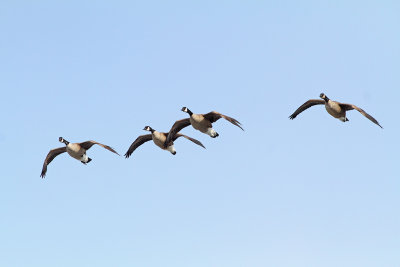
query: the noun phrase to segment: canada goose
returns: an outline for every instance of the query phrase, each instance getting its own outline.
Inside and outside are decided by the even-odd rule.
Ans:
[[[59,142],[63,143],[67,146],[50,150],[44,162],[41,174],[40,176],[43,178],[45,177],[47,170],[47,165],[50,164],[53,159],[60,154],[66,152],[72,157],[80,161],[85,165],[93,160],[86,155],[86,151],[88,150],[95,144],[99,145],[110,151],[119,155],[114,149],[106,145],[99,143],[95,141],[88,141],[80,143],[71,143],[66,140],[62,137],[59,137]]]
[[[324,104],[327,111],[330,115],[344,122],[349,121],[346,115],[346,111],[352,110],[354,109],[358,111],[367,118],[380,127],[383,128],[378,122],[377,120],[367,113],[362,109],[354,105],[350,104],[346,104],[331,100],[323,93],[319,94],[322,100],[317,99],[313,99],[309,100],[299,107],[293,114],[288,117],[293,120],[299,114],[310,107],[316,105]]]
[[[166,142],[168,143],[175,134],[187,126],[192,125],[194,129],[198,130],[203,133],[208,135],[213,138],[215,138],[220,135],[212,128],[212,124],[221,118],[223,118],[235,125],[239,127],[240,129],[245,130],[241,127],[241,123],[235,119],[217,112],[213,111],[206,114],[195,114],[186,107],[184,107],[180,110],[189,114],[190,118],[183,119],[175,122],[170,131],[169,132]]]
[[[176,154],[176,150],[175,150],[173,141],[180,137],[183,137],[187,139],[204,148],[205,148],[203,144],[199,141],[195,139],[179,133],[176,133],[166,147],[164,147],[164,146],[167,136],[168,133],[160,132],[157,131],[153,129],[149,126],[145,126],[143,130],[152,132],[151,133],[151,134],[142,135],[137,138],[131,145],[125,155],[126,158],[129,158],[134,151],[141,145],[146,142],[152,140],[159,147],[164,150],[166,150],[170,152],[174,155]]]

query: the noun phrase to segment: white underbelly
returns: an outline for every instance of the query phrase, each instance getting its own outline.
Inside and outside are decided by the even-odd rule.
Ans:
[[[210,136],[210,137],[214,137],[218,134],[217,133],[213,128],[208,128],[206,134]]]
[[[174,147],[174,145],[171,145],[167,147],[166,150],[172,153],[175,153],[176,151]]]

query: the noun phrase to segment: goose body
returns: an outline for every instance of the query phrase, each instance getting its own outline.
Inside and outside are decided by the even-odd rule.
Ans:
[[[330,100],[328,100],[328,101],[324,103],[326,111],[332,116],[335,118],[339,119],[344,122],[345,122],[346,118],[346,111],[342,108],[338,102]]]
[[[214,138],[218,136],[218,133],[213,129],[212,128],[212,124],[209,120],[205,119],[203,115],[199,114],[192,114],[189,119],[191,124],[193,128]]]
[[[71,143],[59,136],[59,142],[64,143],[66,146],[54,149],[49,151],[43,164],[42,171],[40,176],[43,178],[45,177],[47,170],[47,165],[50,164],[53,159],[62,153],[67,152],[71,157],[80,161],[84,164],[89,163],[92,159],[87,156],[86,151],[90,149],[94,144],[96,144],[118,155],[119,155],[114,149],[106,145],[99,143],[95,141],[88,141],[80,143]]]
[[[205,148],[203,144],[199,141],[195,139],[185,135],[178,133],[176,133],[173,137],[170,142],[166,143],[168,133],[160,132],[157,131],[153,129],[149,126],[147,126],[142,130],[145,130],[151,132],[150,134],[142,135],[138,137],[137,138],[131,145],[125,155],[126,158],[129,158],[136,149],[143,144],[148,141],[153,140],[154,144],[160,148],[169,152],[174,155],[176,154],[176,151],[174,147],[174,142],[177,138],[182,137],[186,138],[187,139],[204,148]]]
[[[221,118],[225,119],[233,124],[243,130],[239,121],[231,117],[227,116],[215,111],[210,112],[206,114],[195,114],[190,110],[186,107],[184,107],[180,110],[189,114],[189,118],[176,121],[168,133],[166,143],[170,142],[175,134],[184,128],[190,125],[195,129],[214,138],[218,137],[220,135],[212,128],[212,124]]]
[[[166,140],[168,134],[160,132],[154,130],[151,134],[152,135],[152,139],[155,145],[156,145],[162,149],[171,152],[174,156],[176,153],[176,151],[174,147],[174,143],[172,141],[165,149],[164,144]]]
[[[72,157],[82,162],[83,163],[87,163],[90,161],[87,155],[86,154],[86,150],[83,148],[77,143],[68,143],[66,146],[66,152]]]
[[[347,104],[334,101],[330,99],[323,93],[321,93],[320,96],[321,99],[312,99],[307,101],[296,110],[293,114],[288,117],[293,120],[295,118],[302,112],[312,106],[317,105],[324,105],[326,110],[331,116],[340,120],[343,122],[349,121],[346,115],[346,112],[354,109],[360,112],[361,114],[380,127],[383,128],[376,119],[367,113],[362,109],[352,104]]]

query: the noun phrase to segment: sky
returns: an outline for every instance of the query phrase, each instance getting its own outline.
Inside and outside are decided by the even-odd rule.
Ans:
[[[399,141],[400,129],[397,109],[400,96],[400,5],[398,1],[111,1],[0,1],[0,139],[2,175],[0,181],[0,266],[175,266],[244,266],[309,267],[400,266],[400,202]],[[175,156],[149,142],[138,148],[128,160],[94,145],[87,153],[93,160],[86,166],[64,153],[49,164],[46,179],[39,177],[48,150],[63,146],[57,141],[60,136],[73,143],[93,140],[109,145],[123,155],[147,125],[159,131],[167,132],[175,121],[189,116],[180,110],[184,105],[197,114],[214,110],[235,118],[243,124],[244,131],[222,119],[213,124],[220,137],[213,139],[187,126],[182,133],[202,141],[206,150],[180,137],[175,143]],[[349,122],[344,123],[330,116],[322,106],[313,106],[292,121],[287,117],[308,99],[317,99],[322,91],[333,100],[357,105],[376,118],[384,129],[378,127],[355,110],[348,113]]]

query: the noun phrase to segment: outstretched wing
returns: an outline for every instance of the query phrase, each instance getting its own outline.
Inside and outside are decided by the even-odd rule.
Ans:
[[[235,119],[231,117],[227,116],[215,111],[213,111],[206,114],[203,114],[203,117],[208,120],[212,123],[213,123],[220,119],[221,118],[223,118],[230,122],[236,126],[244,130],[241,126],[241,123]]]
[[[149,141],[152,140],[152,135],[150,134],[146,134],[148,135],[143,135],[138,137],[131,145],[128,150],[125,154],[125,158],[129,158],[134,151],[141,145],[144,143]]]
[[[175,137],[178,132],[184,128],[190,125],[191,125],[190,120],[190,118],[186,118],[186,119],[179,120],[174,123],[170,130],[167,134],[167,138],[164,144],[164,147],[167,147],[170,142],[176,139]]]
[[[202,147],[205,148],[205,147],[201,142],[196,139],[190,137],[182,134],[181,133],[177,133],[174,137],[173,140],[174,142],[177,138],[182,137],[183,137],[189,140]]]
[[[104,148],[118,155],[119,155],[114,149],[109,146],[99,143],[95,141],[91,140],[92,141],[88,141],[80,143],[79,144],[80,146],[86,150],[90,149],[94,144],[96,144],[103,147]]]
[[[312,106],[316,105],[325,104],[325,101],[321,99],[313,99],[309,100],[302,105],[291,115],[288,117],[292,120],[297,117],[297,115],[304,111]]]
[[[340,103],[340,106],[346,110],[346,111],[355,109],[356,110],[358,111],[367,118],[371,121],[376,124],[380,127],[383,128],[379,123],[377,120],[367,113],[362,109],[352,104],[346,104]]]
[[[47,165],[50,164],[53,159],[60,154],[66,152],[66,147],[62,147],[58,148],[55,149],[51,150],[50,150],[43,164],[42,171],[40,176],[43,178],[45,177],[47,170]]]

